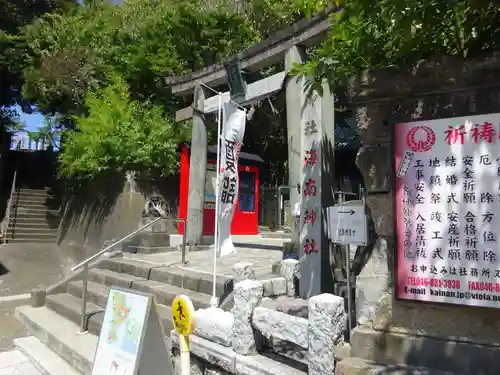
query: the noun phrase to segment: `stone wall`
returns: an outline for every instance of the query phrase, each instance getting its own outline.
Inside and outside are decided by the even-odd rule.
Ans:
[[[201,309],[196,312],[196,322],[194,334],[190,335],[191,363],[191,374],[303,374],[332,375],[335,368],[335,349],[338,344],[343,342],[345,327],[344,299],[330,294],[317,295],[304,302],[307,306],[307,318],[289,314],[276,308],[269,308],[269,300],[265,296],[275,296],[286,289],[272,290],[261,281],[246,279],[235,284],[234,293],[234,306],[230,312],[215,308]],[[179,337],[175,330],[171,334],[173,362],[175,373],[180,375]],[[285,348],[287,343],[299,350],[293,350],[295,357],[300,350],[304,353],[300,359],[296,357],[290,360],[292,354],[276,350]],[[238,274],[252,274],[248,265],[239,264],[235,268]],[[273,360],[269,353],[269,347],[275,354],[280,354],[281,359]],[[295,290],[287,282],[286,292],[292,296]],[[297,276],[287,272],[282,272],[291,277]],[[285,280],[278,284],[285,286]]]
[[[500,75],[500,55],[488,55],[475,60],[464,61],[456,58],[442,58],[421,62],[411,69],[404,71],[390,69],[367,72],[351,83],[350,94],[356,116],[357,128],[364,143],[357,156],[357,164],[363,176],[368,195],[368,206],[374,231],[372,245],[367,248],[358,271],[358,278],[371,281],[363,283],[365,288],[359,292],[371,298],[364,318],[365,324],[378,330],[395,331],[436,337],[494,344],[500,344],[500,321],[495,310],[396,301],[392,293],[395,246],[394,229],[394,178],[392,142],[394,125],[399,122],[434,119],[499,112],[500,106],[500,88],[497,82]]]
[[[169,217],[178,217],[179,180],[177,176],[167,179],[156,179],[138,178],[130,174],[117,174],[71,189],[67,189],[64,196],[62,209],[63,215],[59,229],[58,243],[64,248],[70,249],[76,258],[81,258],[91,255],[101,248],[105,241],[117,240],[148,222],[151,218],[147,213],[147,202],[152,197],[160,197],[163,201],[163,207]],[[161,221],[153,226],[150,230],[167,234],[176,232],[176,225],[168,221]]]

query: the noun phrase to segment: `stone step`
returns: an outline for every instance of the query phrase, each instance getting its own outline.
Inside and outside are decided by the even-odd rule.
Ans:
[[[151,280],[172,285],[172,286],[185,289],[204,294],[211,295],[213,288],[213,279],[211,274],[204,273],[173,266],[161,266],[133,259],[117,258],[115,259],[108,259],[101,262],[98,266],[101,269],[105,269],[120,274],[126,274],[132,276],[139,277],[145,280]],[[216,293],[221,299],[233,291],[233,279],[229,277],[220,275],[216,279]]]
[[[132,239],[126,242],[126,245],[131,246],[137,246],[152,247],[165,246],[163,247],[169,246],[170,242],[170,234],[162,232],[143,232],[138,234]]]
[[[100,308],[100,310],[104,310],[108,299],[110,289],[106,286],[92,282],[88,282],[87,291],[88,302]],[[62,314],[69,319],[78,323],[80,318],[81,304],[81,300],[83,289],[83,281],[74,281],[69,283],[68,284],[68,294],[76,298],[80,307],[77,311],[72,311],[71,316]],[[157,304],[157,309],[164,331],[165,336],[169,336],[173,326],[171,318],[171,307],[159,304]],[[93,328],[88,330],[95,334],[99,334],[102,323],[102,317],[97,317],[93,323]],[[70,303],[72,308],[75,305],[73,299]],[[78,318],[78,320],[74,320],[75,314]],[[96,315],[103,315],[101,312]],[[65,297],[68,301],[70,300],[66,297]]]
[[[78,371],[84,374],[90,374],[92,370],[92,365],[98,341],[98,336],[89,333],[84,335],[79,334],[79,326],[55,312],[46,306],[36,308],[29,306],[16,307],[16,315],[23,324],[30,334],[36,337],[46,346],[66,361],[74,368]],[[62,375],[66,373],[59,373]]]
[[[33,201],[25,199],[17,201],[13,201],[12,208],[13,211],[24,209],[25,210],[58,210],[60,206],[52,203],[48,203],[45,201]]]
[[[27,231],[20,231],[17,230],[13,231],[8,231],[7,236],[12,239],[21,239],[28,240],[26,239],[39,240],[48,240],[55,241],[57,238],[58,232],[56,231],[40,232],[36,232],[31,230]]]
[[[126,245],[124,246],[123,247],[123,251],[126,252],[134,254],[154,254],[175,251],[178,249],[172,248],[168,245],[164,246],[142,246],[130,245]]]
[[[81,299],[67,293],[51,295],[46,297],[46,306],[58,314],[80,326],[81,308]],[[89,302],[86,305],[86,312],[88,319],[87,328],[89,332],[98,335],[100,331],[104,314],[104,308],[93,303]]]
[[[7,243],[56,243],[56,238],[33,238],[30,237],[26,238],[7,238]]]
[[[38,235],[38,234],[43,235],[50,234],[57,235],[58,233],[58,228],[43,227],[37,226],[19,226],[13,227],[9,226],[8,228],[8,232],[10,233],[14,233],[19,234],[24,233]]]
[[[287,239],[291,239],[291,232],[281,231],[263,231],[259,233],[262,238],[268,238]]]
[[[13,207],[12,212],[13,214],[17,216],[21,215],[26,216],[35,216],[43,214],[44,215],[50,215],[54,216],[59,215],[59,211],[58,208],[47,207],[43,206],[26,206],[22,205],[24,206],[17,206]]]
[[[459,375],[458,373],[434,369],[422,367],[418,367],[406,365],[394,364],[385,364],[353,357],[349,357],[337,363],[335,370],[335,375],[381,375],[385,374],[396,375]]]
[[[15,345],[30,361],[42,375],[83,375],[71,366],[57,354],[51,350],[35,336],[26,337],[15,339],[13,341]]]
[[[52,193],[52,189],[47,187],[48,188],[42,189],[34,189],[24,188],[20,188],[15,191],[15,194],[28,195],[34,196],[49,195]]]
[[[414,366],[422,366],[428,368],[433,368],[456,373],[469,374],[494,375],[498,374],[498,363],[500,359],[500,347],[460,341],[446,340],[425,336],[419,336],[402,333],[386,331],[376,331],[368,327],[360,326],[353,330],[351,338],[351,356],[366,360],[384,363],[404,363]],[[453,353],[452,357],[447,353]]]
[[[28,224],[34,224],[32,225],[49,223],[50,224],[57,224],[60,220],[59,216],[52,215],[48,217],[43,215],[27,216],[22,214],[17,216],[13,212],[9,221],[9,225],[14,226]]]
[[[19,194],[14,194],[12,197],[12,203],[14,204],[18,203],[33,204],[53,204],[60,201],[59,200],[55,195],[41,195]]]
[[[55,224],[57,223],[52,223],[48,222],[45,220],[27,221],[23,221],[23,222],[18,221],[14,223],[13,224],[12,219],[9,224],[9,229],[27,229],[31,228],[36,229],[47,229],[58,230],[58,225]]]

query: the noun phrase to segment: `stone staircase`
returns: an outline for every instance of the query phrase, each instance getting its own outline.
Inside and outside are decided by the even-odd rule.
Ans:
[[[21,188],[16,191],[12,198],[12,202],[10,219],[8,224],[7,239],[7,243],[56,243],[60,218],[58,201],[55,195],[51,194],[50,188],[40,189],[29,189]]]
[[[97,337],[101,329],[104,310],[111,285],[153,294],[156,299],[159,316],[164,330],[164,334],[167,339],[173,327],[171,319],[171,305],[174,298],[180,294],[189,295],[196,309],[209,307],[213,284],[212,275],[171,266],[160,266],[145,262],[117,257],[99,262],[97,267],[89,270],[87,313],[88,315],[88,334],[78,334],[81,314],[81,299],[83,288],[83,280],[71,280],[56,287],[52,294],[48,294],[38,303],[39,307],[31,306],[20,306],[16,312],[17,316],[24,324],[30,336],[14,341],[19,349],[45,374],[90,374],[93,362],[93,357],[97,344]],[[231,277],[219,276],[216,282],[216,292],[221,301],[233,291],[233,281]],[[73,372],[62,371],[70,366]]]

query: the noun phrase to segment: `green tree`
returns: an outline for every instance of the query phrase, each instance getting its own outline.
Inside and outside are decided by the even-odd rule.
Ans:
[[[186,105],[173,96],[165,83],[165,77],[183,74],[203,68],[258,42],[269,35],[275,30],[295,21],[300,16],[290,0],[126,0],[120,7],[101,1],[93,1],[68,13],[48,15],[25,29],[25,37],[29,45],[28,65],[25,69],[26,82],[23,91],[26,98],[37,103],[37,107],[46,113],[60,113],[62,125],[69,130],[77,128],[75,133],[66,132],[61,159],[62,171],[66,176],[93,175],[92,168],[96,167],[96,173],[114,168],[141,168],[139,163],[126,163],[115,155],[127,155],[130,150],[126,132],[113,134],[113,146],[101,147],[103,125],[84,118],[96,119],[97,107],[90,108],[89,103],[95,103],[95,94],[101,99],[107,95],[102,89],[111,85],[109,77],[119,75],[129,87],[130,100],[137,105],[144,103],[162,108],[167,113],[173,114],[176,109]],[[142,168],[154,168],[164,164],[155,164],[151,161],[164,163],[165,160],[151,157]],[[268,151],[274,147],[261,136],[256,142],[266,142],[261,146]],[[180,139],[175,136],[166,144],[173,145]],[[147,148],[143,143],[137,143],[136,148]],[[281,124],[265,124],[274,128]],[[90,135],[95,124],[95,136]],[[93,96],[91,101],[88,96],[89,91]],[[287,141],[283,137],[284,149]]]
[[[104,2],[94,2],[86,7],[80,7],[68,14],[51,14],[26,29],[26,36],[30,50],[29,66],[25,69],[26,81],[24,88],[25,97],[36,102],[44,112],[57,112],[70,116],[85,113],[84,98],[87,91],[107,85],[109,75],[115,73],[121,75],[130,86],[132,98],[143,101],[149,101],[172,109],[177,103],[164,83],[165,77],[180,74],[199,69],[256,42],[260,36],[245,17],[233,11],[223,4],[208,8],[201,6],[204,2],[200,0],[174,2],[167,0],[130,0],[123,3],[120,7]]]
[[[39,17],[44,14],[57,11],[63,11],[75,6],[75,2],[71,0],[34,0],[30,1],[12,0],[0,0],[0,37],[0,131],[6,126],[15,126],[16,119],[13,111],[9,110],[9,107],[17,103],[22,105],[27,108],[21,96],[21,89],[23,82],[23,69],[25,61],[26,46],[24,38],[20,32],[20,28],[32,22]]]
[[[136,101],[131,99],[128,85],[119,76],[115,76],[110,80],[111,84],[105,88],[89,92],[84,100],[87,111],[86,115],[75,116],[76,131],[66,131],[63,137],[62,152],[60,156],[61,174],[66,177],[79,178],[93,178],[103,173],[114,171],[158,172],[163,175],[167,175],[177,170],[177,150],[178,144],[185,140],[187,131],[184,124],[175,123],[172,119],[164,114],[162,107]]]
[[[339,9],[331,14],[332,26],[329,37],[322,45],[317,47],[306,64],[298,68],[297,72],[312,78],[311,83],[317,85],[323,78],[327,78],[332,84],[343,85],[347,79],[368,68],[397,67],[410,66],[421,60],[434,56],[451,55],[465,58],[476,56],[484,52],[498,49],[500,38],[500,3],[496,1],[476,0],[455,0],[451,1],[433,0],[387,0],[374,2],[369,0],[298,0],[297,4],[301,10],[310,15],[329,6]]]

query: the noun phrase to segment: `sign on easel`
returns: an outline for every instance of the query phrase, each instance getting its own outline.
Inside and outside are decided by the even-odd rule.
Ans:
[[[172,361],[164,340],[162,327],[159,318],[153,296],[126,289],[112,287],[110,291],[94,360],[92,375],[107,375],[111,374],[122,375],[173,375]]]

